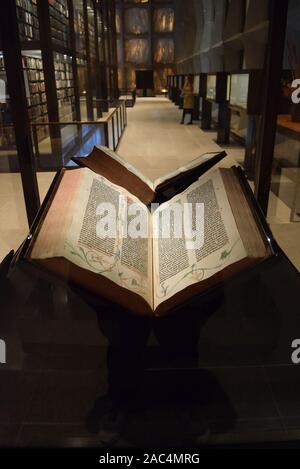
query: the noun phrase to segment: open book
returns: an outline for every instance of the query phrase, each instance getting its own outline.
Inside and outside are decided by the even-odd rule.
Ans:
[[[86,167],[72,170],[61,170],[53,192],[44,210],[43,217],[36,228],[25,255],[26,259],[38,264],[74,283],[84,287],[139,314],[162,315],[199,293],[203,292],[221,281],[270,255],[269,246],[237,174],[236,168],[219,169],[201,177],[182,192],[156,208],[153,212],[133,194]],[[194,248],[184,231],[180,237],[175,231],[178,227],[172,217],[172,206],[183,207],[187,202],[193,209],[197,204],[204,204],[203,229],[204,243]],[[98,209],[107,203],[114,208],[116,219],[113,236],[99,237],[98,225],[105,214]],[[146,237],[130,236],[130,223],[139,228],[145,219]],[[131,208],[135,203],[139,214],[144,216],[134,225],[137,215],[132,215]],[[195,227],[195,210],[191,210],[190,227]],[[166,238],[163,233],[167,219],[170,236]]]
[[[86,157],[74,157],[71,159],[80,166],[88,167],[95,172],[104,176],[110,181],[123,187],[139,198],[139,200],[147,205],[153,202],[163,202],[169,199],[177,193],[182,191],[199,178],[203,174],[226,156],[226,152],[207,152],[169,173],[152,181],[144,175],[138,169],[122,158],[116,153],[104,146],[95,146],[92,152]]]

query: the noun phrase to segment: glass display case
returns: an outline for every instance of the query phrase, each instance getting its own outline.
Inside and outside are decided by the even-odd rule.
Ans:
[[[249,74],[232,74],[230,78],[230,97],[229,99],[230,105],[238,107],[243,109],[247,109],[248,90],[249,86]]]
[[[207,85],[206,98],[210,100],[215,100],[216,98],[216,75],[207,75]]]

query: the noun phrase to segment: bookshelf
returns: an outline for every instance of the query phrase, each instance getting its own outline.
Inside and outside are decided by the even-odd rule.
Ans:
[[[58,0],[51,0],[51,3],[49,0],[49,10],[50,20],[51,34],[53,43],[66,48],[70,47],[69,17],[68,4],[66,1]]]
[[[12,125],[12,120],[11,116],[9,99],[7,95],[7,90],[6,95],[1,98],[0,103],[0,145],[2,150],[4,149],[15,148],[15,136],[14,129]],[[6,87],[7,79],[5,69],[3,56],[1,54],[0,59],[0,79],[4,81]]]
[[[39,24],[37,10],[37,0],[16,0],[17,15],[18,21],[19,30],[20,38],[22,42],[29,41],[39,41]]]
[[[72,60],[70,56],[64,55],[60,53],[54,53],[54,62],[55,78],[59,115],[59,121],[69,121],[75,118],[75,103],[74,82],[72,64]]]
[[[37,122],[46,123],[48,120],[47,97],[46,98],[44,71],[43,64],[41,56],[31,56],[23,52],[22,60],[27,98],[28,109],[30,121],[33,123]],[[37,135],[39,141],[48,136],[47,127],[45,126],[37,127]]]

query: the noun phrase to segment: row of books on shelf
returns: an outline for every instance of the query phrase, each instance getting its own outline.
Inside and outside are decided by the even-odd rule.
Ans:
[[[70,89],[63,89],[57,90],[57,96],[59,101],[62,100],[70,98],[74,98],[75,100],[74,93],[74,89],[72,88],[68,88]]]
[[[28,103],[29,106],[33,106],[41,104],[45,104],[47,100],[46,99],[46,93],[36,93],[32,95],[27,99]]]
[[[19,27],[20,37],[22,41],[29,40],[39,40],[39,26],[37,14],[37,9],[36,0],[16,0],[17,10],[17,15]]]
[[[66,72],[64,71],[71,73],[72,69],[71,65],[71,61],[70,57],[68,60],[68,58],[64,60],[62,54],[57,54],[59,53],[55,54],[55,61],[54,65],[55,71],[59,71]]]
[[[27,72],[28,79],[31,81],[44,81],[44,72],[40,70],[28,69]]]
[[[52,40],[57,43],[60,43],[67,47],[69,44],[69,34],[67,28],[65,29],[67,30],[62,31],[56,28],[51,25],[51,30]]]
[[[69,18],[69,13],[67,3],[66,1],[52,0],[51,1],[51,3],[49,0],[49,5],[51,8],[51,14],[53,17],[62,21]]]
[[[71,80],[73,77],[73,75],[71,71],[56,71],[55,74],[55,79],[58,80]]]
[[[69,44],[69,13],[68,9],[67,2],[62,2],[55,0],[50,3],[50,19],[52,39],[56,42],[61,43],[66,46],[70,45]]]
[[[29,82],[29,84],[30,94],[34,94],[40,92],[45,92],[45,82],[41,81],[39,82]]]
[[[40,141],[48,137],[49,135],[49,131],[48,126],[39,126],[41,127],[37,127],[36,130],[38,141]]]
[[[73,87],[73,80],[56,80],[56,88],[59,89],[68,88]]]
[[[43,69],[43,64],[42,59],[33,57],[23,56],[22,59],[23,63],[23,67],[28,69],[28,68],[32,69],[41,70]]]
[[[12,127],[8,127],[0,125],[0,146],[3,147],[11,146],[15,146],[15,137],[14,128]]]
[[[31,106],[28,108],[29,116],[29,117],[31,121],[36,120],[42,120],[42,117],[46,115],[47,113],[47,104],[42,104],[38,105]]]

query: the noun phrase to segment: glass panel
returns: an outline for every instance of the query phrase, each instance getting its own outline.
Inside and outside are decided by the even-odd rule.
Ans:
[[[195,75],[194,78],[194,92],[195,94],[199,94],[200,81],[200,77],[199,75]]]
[[[206,98],[214,100],[216,97],[216,75],[208,75],[207,78],[207,89]]]
[[[108,145],[110,149],[114,150],[113,132],[113,124],[111,119],[110,119],[107,124],[108,126]]]
[[[119,138],[118,131],[118,127],[117,114],[115,111],[114,118],[114,123],[113,121],[114,129],[114,135],[115,147],[117,146]]]
[[[247,107],[248,92],[249,82],[249,74],[231,74],[230,89],[230,104],[236,106],[246,109]]]
[[[71,57],[58,53],[54,53],[54,62],[56,85],[58,101],[59,115],[59,120],[64,121],[73,120],[75,117],[75,101],[74,88],[73,75],[72,62]]]
[[[74,156],[84,156],[89,154],[95,145],[100,145],[105,143],[104,132],[104,123],[100,121],[96,123],[82,124],[43,124],[50,136],[38,142],[34,137],[36,130],[36,126],[32,124],[32,129],[33,139],[35,143],[35,151],[37,163],[37,168],[41,170],[57,170],[64,166],[73,166],[71,159]]]
[[[247,124],[248,118],[246,112],[241,109],[231,109],[230,120],[230,131],[236,136],[240,139],[241,139],[245,142],[246,138],[247,128],[248,122]]]
[[[163,38],[164,39],[159,39],[155,41],[154,46],[154,61],[157,63],[162,63],[166,64],[169,63],[173,63],[174,59],[174,43],[173,39],[169,39]]]
[[[132,8],[125,10],[125,20],[124,18],[125,25],[125,29],[126,33],[139,34],[147,33],[149,29],[148,10],[141,8]]]
[[[93,59],[94,58],[96,54],[96,47],[95,26],[95,14],[93,4],[94,3],[90,0],[87,3],[88,23],[88,32],[89,36],[90,54]]]
[[[160,33],[169,32],[173,32],[174,26],[174,10],[171,8],[161,8],[159,9],[154,9],[153,15],[153,19],[154,31]]]
[[[52,0],[48,2],[49,4],[50,23],[51,29],[51,36],[53,43],[57,44],[64,47],[70,47],[70,42],[69,19],[69,15],[68,6],[66,1],[58,0]]]
[[[148,62],[150,54],[149,42],[145,39],[130,39],[125,41],[125,58],[126,62],[129,62],[137,64],[144,64]]]
[[[81,51],[85,50],[85,36],[84,25],[83,8],[82,1],[80,0],[74,0],[73,5],[74,3],[74,21],[75,37],[76,49],[77,51]]]
[[[20,41],[39,41],[39,26],[36,1],[28,0],[17,0],[16,2],[19,27]]]
[[[15,135],[10,106],[10,98],[7,85],[7,80],[2,53],[0,52],[0,203],[0,263],[11,249],[17,249],[23,241],[28,231],[28,225],[22,185],[16,143]]]
[[[46,94],[45,90],[44,71],[43,63],[40,51],[22,51],[22,58],[24,73],[25,88],[26,90],[28,106],[29,118],[32,123],[42,123],[48,121],[48,114]],[[40,140],[48,135],[44,133],[48,130],[43,126],[37,128],[37,132],[36,137]]]
[[[86,60],[81,59],[77,58],[77,72],[78,84],[80,100],[80,106],[81,120],[86,121],[87,119],[87,101],[86,97],[87,85],[87,64]]]
[[[300,15],[300,6],[298,1],[291,0],[289,4],[286,34],[286,44],[283,62],[283,68],[281,86],[281,95],[278,107],[277,129],[274,153],[273,170],[271,182],[271,190],[269,199],[268,218],[279,243],[296,266],[300,269],[299,245],[300,231],[300,120],[299,86],[297,82],[293,83],[294,79],[300,79],[300,25],[299,21]]]

